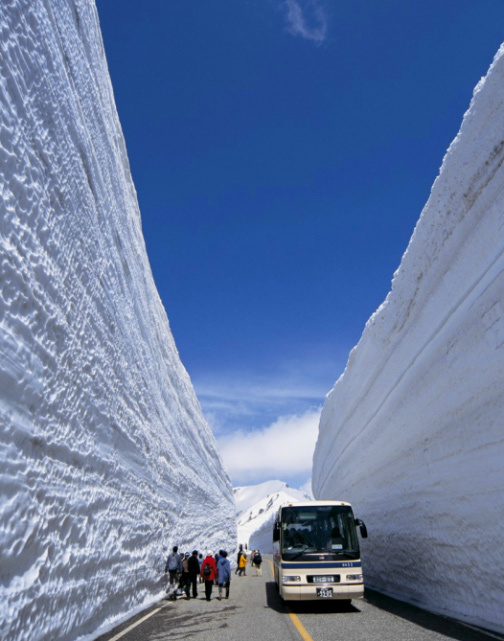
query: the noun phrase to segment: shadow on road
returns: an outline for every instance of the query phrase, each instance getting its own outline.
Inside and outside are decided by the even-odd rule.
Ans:
[[[482,630],[474,630],[463,625],[455,621],[421,609],[407,603],[403,602],[397,600],[370,589],[365,589],[365,600],[373,606],[409,621],[429,631],[435,632],[457,641],[481,641],[504,638],[494,633],[487,634]]]
[[[119,633],[123,632],[128,634],[123,639],[131,641],[136,640],[147,641],[186,641],[192,639],[208,638],[208,635],[214,634],[216,629],[224,630],[229,627],[231,617],[240,613],[242,606],[232,604],[205,612],[190,612],[184,607],[185,603],[170,602],[168,607],[161,601],[150,608],[139,613],[108,632],[99,637],[94,641],[107,641]],[[143,623],[139,628],[127,631],[130,626],[144,617],[148,613],[161,607],[157,614]],[[204,597],[197,600],[205,601]],[[183,606],[177,610],[177,605]]]
[[[158,617],[155,623],[159,632],[156,634],[151,633],[150,636],[141,636],[142,639],[148,638],[152,641],[181,641],[193,638],[198,639],[205,638],[207,634],[213,634],[216,628],[223,629],[229,627],[229,618],[239,612],[240,608],[236,606],[231,605],[203,614],[191,615],[184,611],[179,613],[169,609],[163,610]],[[146,628],[143,628],[143,635],[147,632]]]
[[[277,590],[276,589],[276,585],[274,581],[265,583],[266,597],[267,607],[281,613],[285,613],[285,608]]]
[[[314,601],[288,601],[288,607],[290,611],[297,614],[310,613],[357,613],[361,611],[351,603],[345,601],[331,600],[316,600]],[[283,614],[286,614],[286,604],[282,600],[276,588],[276,583],[274,581],[265,583],[267,606],[272,609]]]

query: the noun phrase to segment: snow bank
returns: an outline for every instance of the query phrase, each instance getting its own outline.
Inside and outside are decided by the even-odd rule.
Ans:
[[[419,606],[495,630],[504,631],[503,553],[502,532],[504,525],[504,392],[504,48],[500,49],[485,79],[479,83],[459,133],[448,152],[386,300],[368,322],[358,345],[352,352],[345,371],[328,396],[322,414],[313,467],[313,487],[316,498],[342,497],[351,501],[368,526],[370,537],[364,544],[365,576],[367,585]]]
[[[0,219],[0,627],[2,639],[68,640],[97,634],[127,614],[157,599],[164,592],[160,577],[164,563],[164,546],[235,548],[236,530],[232,487],[178,354],[152,277],[143,240],[139,212],[109,78],[95,6],[93,0],[2,0],[0,7],[0,196],[3,210]]]
[[[273,552],[272,541],[273,522],[279,507],[288,503],[310,500],[312,497],[303,490],[299,490],[292,488],[284,482],[277,480],[272,480],[257,485],[238,487],[234,489],[238,535],[238,542],[251,549],[258,549],[267,554]]]

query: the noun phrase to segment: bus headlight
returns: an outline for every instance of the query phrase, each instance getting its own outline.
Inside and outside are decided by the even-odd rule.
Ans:
[[[350,574],[345,578],[350,581],[358,581],[362,582],[363,580],[363,575],[361,574]]]
[[[285,575],[282,577],[282,581],[283,583],[294,582],[299,582],[301,581],[301,577],[299,576],[295,576]]]

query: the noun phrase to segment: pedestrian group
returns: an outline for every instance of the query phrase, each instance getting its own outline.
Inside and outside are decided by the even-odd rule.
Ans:
[[[208,551],[205,557],[196,550],[182,554],[178,552],[178,546],[174,546],[166,561],[165,568],[165,576],[169,576],[169,583],[167,591],[169,598],[174,600],[183,596],[187,599],[198,597],[198,584],[204,583],[205,597],[207,601],[211,600],[212,590],[214,585],[218,586],[218,600],[229,599],[231,575],[231,567],[226,550],[221,550],[214,556],[212,551]],[[246,576],[247,555],[241,544],[237,557],[237,566],[236,572],[240,576]],[[256,576],[262,576],[261,569],[262,558],[259,550],[254,550],[250,556],[252,566],[256,568]]]

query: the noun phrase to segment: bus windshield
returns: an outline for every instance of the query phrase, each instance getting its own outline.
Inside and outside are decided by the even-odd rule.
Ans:
[[[323,555],[329,558],[342,558],[355,559],[359,557],[359,548],[355,525],[354,515],[350,506],[303,506],[283,507],[281,515],[281,553],[284,560],[304,559],[303,557],[313,558],[313,555]]]

